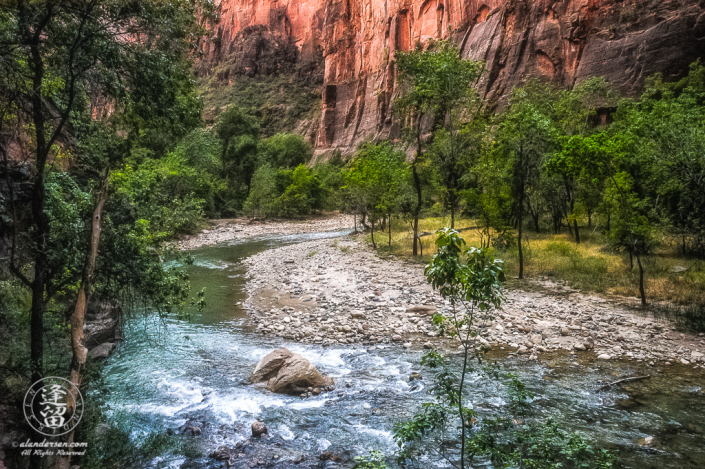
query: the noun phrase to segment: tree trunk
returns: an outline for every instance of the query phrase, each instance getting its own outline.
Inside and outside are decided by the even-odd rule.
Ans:
[[[450,224],[451,229],[454,229],[455,215],[455,209],[452,203],[450,208],[451,218],[451,226]]]
[[[416,132],[417,145],[416,154],[412,163],[412,172],[415,190],[416,191],[417,199],[413,215],[414,217],[413,228],[414,233],[413,240],[412,256],[417,256],[418,252],[418,228],[419,217],[422,203],[422,190],[420,178],[417,168],[417,164],[421,155],[421,120],[420,115],[417,115]]]
[[[466,424],[463,413],[463,408],[462,404],[463,398],[463,388],[466,375],[468,358],[469,351],[468,346],[464,344],[464,359],[459,386],[459,390],[458,403],[461,422],[461,455],[460,468],[465,469],[465,461],[464,454],[466,443]]]
[[[523,223],[520,218],[518,229],[518,244],[519,266],[519,271],[518,278],[523,279],[524,268],[523,249],[522,243],[523,227]],[[520,216],[522,212],[520,209]]]
[[[523,234],[523,230],[524,206],[523,207],[524,199],[524,185],[522,180],[519,196],[518,211],[518,244],[519,266],[519,271],[518,278],[523,279],[524,268],[523,247],[522,238]]]
[[[388,246],[391,247],[391,240],[392,236],[391,234],[392,230],[391,215],[389,215],[388,218],[388,226],[389,224],[388,231]]]
[[[578,224],[577,219],[574,219],[573,222],[575,238],[576,244],[580,244],[580,236]]]
[[[80,388],[88,351],[84,344],[84,327],[86,308],[90,295],[90,291],[97,257],[101,231],[102,211],[108,195],[108,175],[106,174],[100,190],[92,218],[91,237],[88,257],[85,264],[74,310],[71,319],[71,340],[73,355],[70,370],[70,382],[76,386],[71,390]],[[62,456],[57,459],[54,469],[68,469],[70,464],[70,456]],[[70,431],[67,440],[69,444],[73,442],[74,432]],[[78,397],[74,395],[74,403]]]
[[[374,237],[374,220],[372,219],[370,220],[371,224],[371,238],[373,246],[374,249],[378,249],[377,248]]]
[[[634,267],[633,259],[633,255],[632,251],[629,251],[630,270],[631,271],[633,271]]]
[[[639,269],[639,290],[641,298],[641,303],[642,307],[646,307],[647,305],[644,287],[644,272],[642,264],[640,258],[639,254],[636,254],[637,262]]]

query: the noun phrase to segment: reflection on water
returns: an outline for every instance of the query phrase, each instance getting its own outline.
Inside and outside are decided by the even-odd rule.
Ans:
[[[250,436],[250,423],[258,418],[267,424],[271,433],[299,451],[313,455],[328,449],[362,453],[377,447],[390,455],[396,448],[392,436],[393,423],[410,416],[428,398],[426,381],[407,382],[410,372],[419,370],[420,352],[395,347],[333,346],[302,345],[251,333],[237,303],[243,301],[244,269],[238,260],[266,249],[332,234],[309,234],[236,242],[194,250],[195,264],[189,268],[194,292],[206,287],[208,308],[189,323],[169,321],[165,341],[152,340],[158,323],[132,326],[127,332],[127,341],[108,362],[104,375],[112,391],[108,402],[112,409],[125,411],[133,415],[135,439],[152,430],[174,429],[191,420],[204,429],[200,439],[205,455],[222,444],[231,447]],[[689,375],[686,369],[604,392],[596,392],[600,380],[610,381],[633,372],[627,364],[588,361],[576,366],[570,356],[557,356],[552,360],[530,363],[501,358],[504,368],[518,374],[536,395],[535,405],[541,415],[549,416],[607,446],[619,448],[626,467],[653,468],[705,467],[705,399],[702,376]],[[257,361],[271,350],[283,346],[301,354],[336,381],[336,391],[308,399],[276,395],[248,385],[247,380]],[[504,405],[504,386],[475,374],[470,381],[474,407],[483,412],[492,412]],[[654,435],[658,443],[655,449],[641,448],[638,439]]]

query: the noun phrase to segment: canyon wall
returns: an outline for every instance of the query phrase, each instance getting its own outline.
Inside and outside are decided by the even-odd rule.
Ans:
[[[395,93],[394,52],[408,50],[435,38],[451,38],[459,44],[464,58],[485,61],[486,70],[478,86],[488,99],[501,103],[514,86],[530,75],[542,76],[560,86],[573,86],[587,77],[603,76],[623,93],[636,94],[647,77],[659,71],[668,77],[682,76],[690,63],[705,55],[705,0],[312,0],[220,0],[218,18],[209,25],[213,36],[203,44],[202,74],[212,73],[218,64],[236,57],[236,73],[247,74],[266,73],[292,54],[281,54],[281,59],[268,60],[264,71],[258,62],[263,52],[262,41],[247,41],[252,34],[268,38],[285,51],[283,44],[291,48],[299,67],[322,68],[322,96],[320,120],[313,125],[312,137],[319,152],[338,149],[347,154],[364,138],[395,138],[400,134],[392,114],[392,103]]]

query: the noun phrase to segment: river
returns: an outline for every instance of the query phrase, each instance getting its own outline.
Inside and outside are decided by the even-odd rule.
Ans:
[[[126,341],[107,362],[103,375],[110,391],[107,403],[113,414],[129,418],[135,440],[150,432],[176,430],[189,421],[203,429],[195,439],[204,456],[195,460],[165,459],[160,467],[220,467],[206,456],[220,446],[233,447],[249,438],[251,422],[261,419],[269,428],[269,437],[241,449],[247,456],[235,460],[233,468],[254,466],[284,468],[351,466],[317,458],[324,450],[340,455],[345,460],[374,448],[393,456],[396,446],[391,436],[394,423],[410,416],[428,399],[428,379],[409,383],[409,374],[420,369],[421,351],[406,350],[400,346],[320,346],[291,343],[254,333],[239,303],[245,300],[246,273],[239,260],[263,250],[316,238],[341,236],[345,233],[322,233],[237,240],[192,251],[196,262],[188,268],[194,293],[205,286],[207,307],[189,321],[134,320],[125,328]],[[599,362],[564,354],[534,363],[494,354],[504,370],[516,373],[535,394],[534,407],[542,416],[554,418],[570,429],[580,431],[592,442],[619,450],[624,468],[705,468],[705,379],[686,368],[673,366],[649,379],[597,393],[600,380],[611,381],[635,373],[628,362]],[[283,346],[308,358],[319,370],[336,379],[336,390],[308,399],[273,394],[247,384],[247,380],[257,361],[269,352]],[[506,403],[504,385],[474,373],[469,384],[474,408],[484,412],[494,413]],[[640,438],[656,437],[655,448],[639,445]],[[429,467],[445,467],[440,463],[428,462]]]

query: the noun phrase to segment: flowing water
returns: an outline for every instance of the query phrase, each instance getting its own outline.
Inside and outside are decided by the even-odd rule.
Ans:
[[[205,455],[222,445],[233,449],[238,442],[248,440],[251,422],[262,419],[270,430],[263,443],[270,446],[251,460],[235,459],[233,467],[249,467],[263,462],[263,467],[342,467],[351,465],[318,460],[318,455],[325,450],[348,457],[377,448],[390,455],[397,449],[391,436],[394,423],[410,416],[428,399],[427,380],[408,382],[409,373],[420,370],[421,351],[409,351],[397,346],[322,346],[298,344],[253,333],[245,313],[235,304],[244,300],[245,270],[238,261],[263,250],[321,237],[340,236],[344,233],[323,233],[235,241],[193,251],[195,262],[189,269],[194,292],[206,287],[207,308],[188,322],[138,322],[126,329],[126,342],[109,360],[104,373],[110,391],[108,405],[131,417],[134,439],[153,431],[175,430],[189,421],[202,428],[202,435],[194,437]],[[631,364],[583,360],[566,354],[536,363],[495,356],[504,369],[517,373],[535,395],[534,406],[544,417],[553,417],[570,429],[580,431],[592,441],[619,450],[625,468],[705,468],[705,379],[683,368],[672,367],[649,379],[598,393],[599,382],[650,372]],[[247,384],[247,379],[259,359],[274,349],[283,346],[308,358],[318,369],[336,379],[336,390],[308,399],[273,394]],[[504,386],[476,374],[469,382],[475,408],[482,412],[494,413],[506,403]],[[217,467],[205,456],[197,461],[188,461],[184,467]],[[638,440],[653,435],[657,440],[654,448],[641,447]],[[163,467],[182,467],[183,460],[164,462]],[[442,463],[428,463],[428,467],[443,467]],[[305,463],[295,464],[303,454]]]

